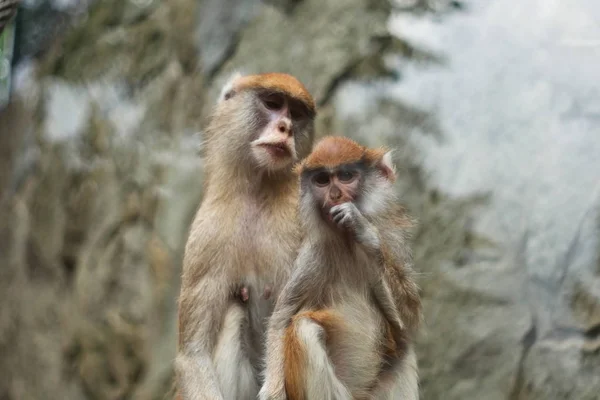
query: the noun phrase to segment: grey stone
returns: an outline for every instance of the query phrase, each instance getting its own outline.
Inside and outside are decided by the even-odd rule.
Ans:
[[[254,0],[239,2],[235,0],[202,0],[198,9],[198,25],[196,31],[196,41],[204,73],[211,76],[234,51],[241,31],[250,20],[259,12],[260,0]]]
[[[425,375],[424,392],[452,399],[456,390],[467,398],[505,398],[534,399],[598,398],[600,368],[597,308],[600,303],[598,263],[599,242],[597,220],[600,207],[600,138],[594,109],[600,97],[599,70],[588,67],[600,61],[600,54],[585,47],[583,31],[571,24],[574,19],[598,36],[600,31],[594,22],[600,15],[600,7],[585,0],[547,10],[547,15],[533,15],[527,11],[535,2],[521,2],[517,5],[495,1],[469,3],[469,13],[453,15],[440,24],[435,18],[402,13],[392,19],[391,29],[416,46],[447,54],[450,68],[423,69],[418,65],[404,67],[404,81],[387,87],[388,97],[435,113],[442,131],[442,143],[433,142],[423,134],[414,136],[431,184],[449,195],[462,197],[479,193],[489,193],[489,203],[472,216],[472,230],[492,241],[500,250],[494,258],[460,266],[448,265],[442,272],[456,284],[487,296],[500,296],[499,308],[506,313],[501,319],[491,309],[480,315],[481,323],[457,324],[450,303],[432,300],[440,310],[441,320],[435,324],[467,330],[466,336],[478,336],[484,328],[491,334],[482,340],[458,339],[461,344],[471,343],[476,354],[490,346],[504,351],[472,357],[473,369],[468,377],[477,383],[473,387],[445,378],[459,375],[466,364],[457,369],[438,370],[431,378]],[[437,353],[428,350],[429,358],[445,359],[454,345]],[[459,307],[462,316],[476,312],[472,306],[464,304]],[[509,362],[506,353],[522,354]],[[437,340],[448,341],[452,335],[440,336]],[[506,25],[491,27],[501,19]],[[497,368],[485,369],[488,361]],[[513,380],[498,380],[503,374]]]
[[[371,1],[355,0],[343,1],[335,0],[324,2],[317,0],[303,0],[296,5],[291,14],[269,4],[263,6],[259,15],[251,21],[240,38],[235,52],[227,61],[217,75],[215,80],[218,87],[235,69],[252,73],[274,71],[291,73],[300,79],[319,102],[325,101],[329,90],[335,86],[336,81],[362,60],[380,49],[372,42],[375,37],[389,35],[385,25],[390,10],[385,1]]]

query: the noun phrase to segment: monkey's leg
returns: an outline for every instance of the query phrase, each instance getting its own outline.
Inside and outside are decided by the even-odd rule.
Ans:
[[[252,365],[244,349],[245,334],[246,336],[248,327],[247,318],[244,308],[239,304],[232,304],[229,308],[226,313],[221,331],[219,335],[213,358],[216,373],[221,391],[225,400],[233,400],[256,399],[259,388],[257,383]]]
[[[348,390],[335,374],[334,366],[328,355],[325,342],[325,328],[313,318],[317,315],[323,318],[327,318],[326,312],[313,313],[309,312],[300,314],[294,318],[292,324],[287,328],[285,337],[286,357],[284,366],[285,372],[286,389],[289,400],[313,399],[334,400],[343,400],[352,398]]]
[[[419,386],[417,362],[417,358],[412,345],[408,347],[405,357],[389,372],[389,376],[381,382],[379,387],[375,389],[375,394],[374,399],[381,400],[419,400]]]

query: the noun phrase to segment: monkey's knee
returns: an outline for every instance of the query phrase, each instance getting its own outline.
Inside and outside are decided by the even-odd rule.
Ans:
[[[402,363],[402,367],[399,373],[399,386],[397,394],[394,398],[397,398],[409,400],[419,400],[419,385],[418,368],[417,357],[413,346],[409,345],[406,355]]]
[[[324,330],[320,325],[302,313],[293,317],[291,324],[287,327],[284,337],[284,365],[283,363],[285,387],[288,399],[293,400],[302,400],[307,398],[307,384],[311,377],[311,369],[313,369],[313,362],[315,350],[323,347]]]
[[[327,334],[323,325],[317,320],[312,317],[315,312],[306,312],[298,315],[293,318],[292,325],[299,339],[303,342],[305,346],[309,346],[312,344],[324,344]]]
[[[295,316],[286,331],[285,338],[284,371],[285,375],[286,391],[290,400],[299,399],[325,398],[348,399],[351,397],[346,388],[338,379],[335,374],[334,367],[327,350],[328,344],[336,330],[339,322],[334,313],[325,310],[319,311],[304,312]]]
[[[309,311],[303,312],[294,317],[292,322],[306,341],[313,342],[318,339],[321,344],[325,344],[333,338],[340,330],[342,326],[342,319],[332,310],[319,310],[317,311]]]
[[[259,387],[255,376],[255,372],[250,360],[244,349],[248,326],[247,323],[247,315],[243,307],[239,304],[233,304],[228,309],[225,315],[221,331],[219,334],[214,354],[213,360],[220,387],[225,398],[246,399],[253,399],[257,395]]]
[[[390,400],[394,399],[407,400],[419,400],[419,385],[417,359],[413,346],[408,346],[406,353],[402,360],[396,365],[387,382],[382,382],[383,384],[379,393],[375,398],[379,400]]]
[[[295,353],[301,354],[306,363],[311,361],[315,355],[320,358],[327,347],[336,337],[342,326],[341,318],[332,310],[319,310],[317,311],[308,311],[300,313],[292,318],[292,322],[287,330],[289,338],[290,352],[295,349]]]
[[[217,339],[217,344],[215,352],[215,359],[221,352],[225,352],[233,350],[239,346],[244,336],[244,332],[247,328],[247,315],[243,307],[238,304],[232,304],[227,310],[223,319],[223,323]]]

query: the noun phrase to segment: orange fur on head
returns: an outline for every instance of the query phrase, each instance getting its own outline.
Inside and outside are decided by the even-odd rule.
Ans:
[[[298,79],[291,75],[283,73],[265,73],[261,74],[251,75],[241,77],[235,84],[234,88],[237,90],[252,89],[257,88],[270,90],[278,92],[283,92],[291,97],[300,101],[306,105],[312,113],[316,113],[316,106],[313,98],[306,88]]]
[[[340,136],[327,136],[319,141],[315,146],[311,154],[300,164],[296,167],[295,171],[299,174],[305,169],[312,169],[322,167],[332,168],[344,164],[361,161],[362,160],[370,164],[379,161],[383,157],[387,150],[382,148],[380,149],[371,149],[361,145],[354,141],[346,137]]]

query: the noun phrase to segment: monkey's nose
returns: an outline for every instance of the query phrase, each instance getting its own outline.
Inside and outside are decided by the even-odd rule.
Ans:
[[[291,129],[291,122],[286,120],[280,120],[277,124],[277,128],[280,133],[285,134],[291,135],[292,130]]]

